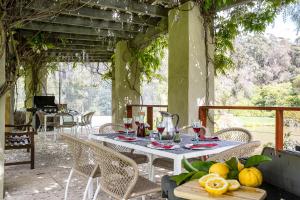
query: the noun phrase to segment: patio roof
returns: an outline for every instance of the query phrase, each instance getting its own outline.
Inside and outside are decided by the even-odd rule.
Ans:
[[[48,53],[51,56],[55,57],[60,61],[78,61],[78,57],[91,54],[88,58],[89,61],[108,61],[112,55],[117,41],[124,40],[132,40],[134,46],[141,46],[144,42],[138,39],[133,38],[143,38],[143,34],[149,32],[148,39],[154,37],[160,33],[167,30],[167,21],[168,9],[160,5],[151,5],[151,1],[125,0],[127,1],[111,0],[103,0],[99,1],[93,0],[81,0],[74,6],[72,0],[67,9],[63,8],[61,4],[51,0],[36,0],[21,9],[22,14],[29,16],[38,12],[44,13],[48,8],[50,14],[32,19],[17,29],[17,31],[22,38],[27,39],[36,35],[41,32],[47,41],[55,45]],[[161,21],[164,25],[158,29],[157,27]]]

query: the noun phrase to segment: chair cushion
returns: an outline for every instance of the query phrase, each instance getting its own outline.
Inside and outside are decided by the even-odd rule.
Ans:
[[[131,198],[132,198],[148,194],[153,193],[160,192],[161,190],[161,189],[160,185],[157,184],[141,176],[139,176],[137,182],[134,187],[131,193]]]
[[[137,164],[141,164],[149,162],[148,161],[148,157],[146,155],[142,154],[133,153],[129,152],[121,152],[122,154],[130,158],[136,162]]]

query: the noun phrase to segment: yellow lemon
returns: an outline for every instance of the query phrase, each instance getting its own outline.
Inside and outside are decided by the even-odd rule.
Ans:
[[[220,177],[219,176],[218,174],[210,173],[212,174],[208,174],[203,176],[198,180],[199,184],[203,187],[205,187],[205,184],[208,179],[216,177]]]
[[[227,165],[224,163],[216,163],[212,165],[209,170],[209,173],[216,173],[220,175],[221,177],[226,178],[228,173],[229,173],[229,169]]]
[[[257,187],[261,185],[263,181],[263,177],[261,172],[256,168],[254,167],[249,167],[251,168],[246,168],[242,170],[239,174],[239,180],[242,185],[252,187]]]
[[[243,164],[237,159],[238,166],[236,167],[238,167],[238,171],[240,171],[244,169],[244,164]]]
[[[232,180],[227,180],[227,181],[229,185],[228,190],[232,191],[235,190],[236,190],[240,188],[240,184],[237,180],[231,179]]]
[[[220,177],[214,177],[209,179],[208,179],[205,184],[205,190],[211,194],[213,195],[217,195],[218,196],[223,194],[227,192],[229,184],[224,178]]]

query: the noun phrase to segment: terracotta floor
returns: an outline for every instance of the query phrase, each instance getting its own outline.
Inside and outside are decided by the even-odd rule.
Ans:
[[[10,166],[5,168],[5,200],[58,200],[63,199],[66,182],[72,161],[66,145],[63,141],[59,139],[55,142],[53,141],[52,136],[47,136],[47,140],[39,136],[36,136],[36,156],[35,169],[31,171],[29,165]],[[82,199],[82,194],[86,184],[86,180],[76,174],[71,181],[69,192],[69,200],[77,200]],[[25,150],[6,151],[6,160],[16,160],[14,159],[22,160],[27,159],[29,155]],[[156,181],[159,183],[161,176],[168,173],[167,171],[160,169],[156,169]],[[147,176],[146,166],[140,165],[140,175]],[[161,199],[159,193],[146,197],[146,199]],[[106,195],[102,192],[97,198],[102,200],[111,198]]]

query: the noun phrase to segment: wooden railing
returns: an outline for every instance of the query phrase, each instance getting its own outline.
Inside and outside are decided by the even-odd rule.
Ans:
[[[131,105],[126,105],[127,115],[127,117],[132,118],[133,116],[133,107],[142,108],[146,108],[146,114],[147,122],[150,126],[150,128],[148,129],[152,130],[153,126],[153,108],[168,108],[168,106],[166,105],[143,105],[133,104]]]
[[[204,127],[205,126],[207,125],[207,114],[209,109],[216,109],[221,110],[219,109],[234,110],[250,110],[271,111],[275,111],[275,146],[277,150],[281,150],[283,149],[284,141],[284,136],[283,129],[284,125],[283,114],[284,111],[300,111],[300,107],[264,107],[244,106],[200,106],[199,109],[199,118],[202,122]]]

